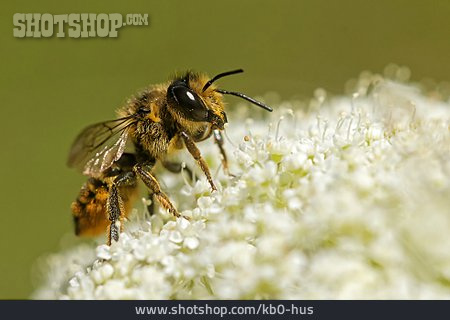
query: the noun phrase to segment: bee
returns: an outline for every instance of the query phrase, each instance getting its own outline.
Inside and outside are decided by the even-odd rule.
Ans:
[[[224,108],[223,95],[233,95],[246,100],[268,111],[273,111],[270,107],[242,93],[217,88],[214,82],[223,77],[243,72],[242,69],[221,73],[209,79],[206,74],[189,71],[167,83],[151,86],[131,99],[119,110],[117,119],[98,123],[88,126],[77,136],[70,149],[67,163],[69,167],[76,167],[89,177],[87,181],[82,187],[78,196],[71,206],[77,235],[95,235],[107,231],[107,245],[118,240],[123,227],[123,221],[127,216],[138,193],[138,179],[144,183],[153,199],[173,216],[180,217],[179,213],[169,198],[162,190],[152,171],[156,163],[160,162],[165,168],[173,172],[181,172],[181,164],[168,161],[168,156],[175,151],[186,148],[205,175],[213,191],[217,190],[208,167],[195,142],[204,141],[212,136],[219,149],[224,170],[228,171],[227,157],[223,145],[222,131],[227,120]],[[126,144],[132,145],[132,152],[126,152]]]

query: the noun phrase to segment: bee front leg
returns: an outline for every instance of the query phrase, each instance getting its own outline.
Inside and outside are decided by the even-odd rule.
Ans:
[[[214,130],[213,133],[214,137],[214,141],[217,145],[219,148],[221,154],[222,160],[221,158],[222,162],[223,169],[226,175],[233,176],[235,175],[230,174],[228,164],[227,156],[225,150],[223,146],[224,142],[223,136],[220,130]]]
[[[202,170],[206,176],[208,181],[210,184],[213,191],[217,190],[211,176],[208,165],[201,155],[200,151],[195,144],[191,137],[184,132],[179,133],[183,139],[186,146],[186,147],[191,154],[197,162]]]
[[[107,236],[108,237],[107,244],[111,245],[113,239],[116,243],[119,239],[119,234],[122,229],[122,222],[124,215],[124,207],[122,197],[121,197],[119,188],[122,186],[136,186],[136,176],[134,172],[125,172],[117,176],[112,183],[109,188],[109,194],[106,205],[107,207],[108,218],[110,222],[108,229]]]
[[[161,191],[160,186],[158,182],[155,177],[151,174],[150,169],[144,168],[143,164],[136,164],[133,169],[139,177],[150,190],[152,192],[153,196],[160,204],[164,208],[170,213],[177,217],[181,216],[173,205],[170,200],[165,193]]]

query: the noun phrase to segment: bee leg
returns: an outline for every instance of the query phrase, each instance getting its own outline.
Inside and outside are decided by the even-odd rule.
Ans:
[[[107,244],[111,245],[113,239],[116,243],[119,239],[119,234],[122,228],[122,221],[124,214],[123,200],[120,194],[119,187],[124,186],[132,186],[136,185],[136,176],[134,172],[125,172],[117,176],[112,183],[109,188],[109,194],[106,205],[107,207],[108,218],[110,222],[108,229],[108,237]]]
[[[191,181],[195,181],[199,179],[198,178],[195,174],[190,168],[186,166],[183,168],[182,164],[178,162],[163,161],[162,164],[167,170],[173,173],[181,173],[183,169],[186,171],[188,176]],[[148,194],[148,198],[151,202],[147,207],[147,209],[150,215],[153,215],[155,212],[154,199],[155,201],[153,192],[149,192]]]
[[[160,205],[176,217],[180,217],[181,216],[173,205],[170,200],[165,193],[161,191],[159,184],[155,177],[150,173],[149,169],[145,168],[142,164],[137,164],[132,168],[140,178],[149,189],[152,193],[154,198],[156,198]]]
[[[228,162],[226,153],[224,147],[223,148],[224,140],[221,131],[217,130],[215,130],[213,131],[214,137],[214,141],[217,145],[219,148],[222,158],[222,164],[224,172],[228,175],[234,177],[234,175],[229,172]]]
[[[191,181],[195,181],[199,179],[198,178],[195,174],[189,167],[185,166],[183,167],[181,163],[177,162],[175,162],[163,161],[162,163],[164,167],[168,170],[173,173],[181,173],[183,169],[187,172],[188,176]]]
[[[186,146],[186,147],[191,154],[197,162],[202,170],[206,176],[208,181],[211,186],[212,190],[217,190],[212,179],[208,166],[205,160],[203,159],[199,150],[195,144],[191,137],[184,132],[179,133],[183,139]]]
[[[149,191],[148,194],[148,200],[152,201],[151,202],[148,206],[147,204],[147,209],[150,216],[154,214],[155,212],[154,199],[155,201],[153,192]]]

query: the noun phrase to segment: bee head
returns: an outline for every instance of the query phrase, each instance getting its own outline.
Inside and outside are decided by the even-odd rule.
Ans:
[[[184,77],[178,78],[171,83],[167,90],[167,100],[171,108],[184,119],[195,122],[207,122],[213,125],[213,129],[222,129],[227,121],[227,117],[223,110],[222,95],[226,94],[236,96],[248,101],[257,106],[271,112],[272,108],[242,93],[225,90],[216,88],[213,84],[215,81],[223,77],[243,72],[242,69],[221,73],[208,80],[202,76],[189,71]]]
[[[218,94],[214,92],[203,93],[202,89],[202,84],[206,81],[200,81],[202,80],[200,75],[189,72],[183,77],[175,79],[169,86],[167,90],[167,99],[171,112],[175,114],[181,121],[185,120],[195,122],[206,122],[211,124],[213,128],[223,130],[224,126],[227,121],[226,115],[223,109],[223,104]]]

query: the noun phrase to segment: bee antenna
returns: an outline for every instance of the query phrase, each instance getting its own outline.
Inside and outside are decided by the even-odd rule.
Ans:
[[[244,99],[266,110],[272,113],[273,109],[265,104],[254,99],[242,93],[237,92],[233,92],[225,90],[219,89],[214,90],[222,94],[227,94],[236,96]]]
[[[202,90],[202,92],[206,91],[206,89],[210,87],[212,83],[221,78],[227,76],[235,74],[244,72],[244,70],[242,69],[239,69],[231,71],[221,73],[215,76],[207,82],[204,86]]]

